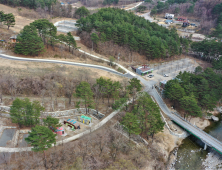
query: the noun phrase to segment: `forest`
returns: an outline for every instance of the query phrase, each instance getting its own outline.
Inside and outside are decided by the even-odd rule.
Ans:
[[[77,25],[79,28],[79,34],[86,44],[90,41],[96,46],[95,50],[100,51],[99,44],[104,44],[108,42],[112,43],[114,45],[118,45],[119,47],[123,47],[129,50],[132,56],[132,52],[137,52],[142,55],[145,55],[147,59],[165,58],[166,56],[168,57],[179,54],[180,45],[186,49],[188,46],[188,40],[184,39],[180,39],[175,29],[169,30],[160,26],[155,23],[151,23],[143,18],[135,15],[124,10],[112,8],[102,8],[98,12],[88,16],[77,21]],[[89,35],[94,33],[98,36],[93,36],[93,40]],[[88,39],[82,36],[88,36]]]
[[[54,51],[57,44],[61,44],[65,43],[67,44],[69,48],[69,52],[70,52],[72,48],[72,53],[77,48],[75,39],[73,37],[69,31],[66,36],[62,34],[58,35],[57,34],[57,28],[50,22],[46,19],[38,19],[40,20],[36,20],[29,25],[25,26],[18,36],[16,46],[15,44],[14,52],[18,54],[29,55],[36,56],[39,54],[44,52],[45,47],[46,45],[48,49],[49,44],[53,49]]]
[[[172,101],[175,108],[178,109],[182,109],[184,114],[183,113],[184,118],[201,117],[207,115],[208,111],[212,111],[216,106],[217,102],[221,103],[222,89],[222,74],[216,74],[211,68],[207,68],[203,71],[201,67],[199,66],[195,69],[195,73],[184,72],[179,74],[175,79],[168,81],[166,85],[165,84],[164,96]]]
[[[222,55],[222,51],[221,46],[222,48],[222,41],[221,43],[219,39],[218,43],[216,40],[204,40],[200,42],[193,42],[191,45],[192,52],[193,51],[197,53],[203,53],[202,57],[206,59],[206,60],[211,62],[219,60],[220,56]]]

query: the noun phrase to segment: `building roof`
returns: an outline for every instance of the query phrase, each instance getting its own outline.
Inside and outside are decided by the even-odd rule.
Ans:
[[[10,39],[17,39],[17,35],[12,35],[14,36],[10,37]]]
[[[170,23],[174,21],[172,20],[165,20],[165,22],[170,22]]]
[[[142,71],[141,72],[145,73],[144,72],[152,71],[154,70],[148,67],[139,67],[138,69]]]
[[[161,81],[159,82],[165,85],[167,82],[167,80],[162,80],[164,81]]]

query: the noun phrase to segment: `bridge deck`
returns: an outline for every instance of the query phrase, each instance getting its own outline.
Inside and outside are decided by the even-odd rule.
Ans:
[[[188,131],[200,139],[209,146],[213,148],[215,150],[222,154],[222,142],[219,141],[213,137],[197,127],[193,126],[193,125],[186,121],[182,118],[176,115],[171,113],[171,112],[166,105],[160,96],[157,92],[156,90],[152,90],[150,93],[155,99],[157,102],[162,111],[166,114],[174,121]]]

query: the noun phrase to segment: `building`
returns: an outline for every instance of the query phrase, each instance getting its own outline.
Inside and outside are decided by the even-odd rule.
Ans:
[[[16,43],[17,37],[17,35],[12,35],[14,36],[10,37],[10,39],[12,43]]]
[[[154,70],[150,68],[146,65],[142,65],[142,66],[137,68],[136,70],[136,74],[137,72],[138,74],[143,76],[144,75],[150,73],[154,72],[152,71]]]
[[[64,121],[64,124],[68,126],[73,129],[73,128],[76,129],[80,129],[80,126],[78,122],[77,124],[77,121],[70,119],[66,120],[68,121]]]
[[[189,21],[188,20],[184,20],[183,23],[182,27],[186,27],[190,25]]]
[[[54,127],[50,127],[51,130],[55,133],[59,135],[65,135],[65,132],[63,127],[59,127],[55,128]]]
[[[166,13],[165,16],[166,19],[173,19],[174,18],[174,14],[172,14]]]
[[[163,80],[162,82],[161,80],[159,86],[163,88],[164,88],[167,82],[167,80]]]
[[[92,118],[82,115],[81,116],[77,116],[77,119],[78,121],[88,125],[92,122]]]
[[[172,24],[173,22],[173,20],[165,20],[165,23],[168,24]]]
[[[186,17],[180,16],[182,17],[178,17],[177,20],[178,21],[183,21],[187,20],[187,17]]]

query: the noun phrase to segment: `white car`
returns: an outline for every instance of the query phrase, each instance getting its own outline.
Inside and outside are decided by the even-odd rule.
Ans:
[[[150,78],[154,77],[155,76],[151,74],[147,76],[149,77]]]
[[[164,77],[169,77],[169,75],[168,74],[164,74]]]

